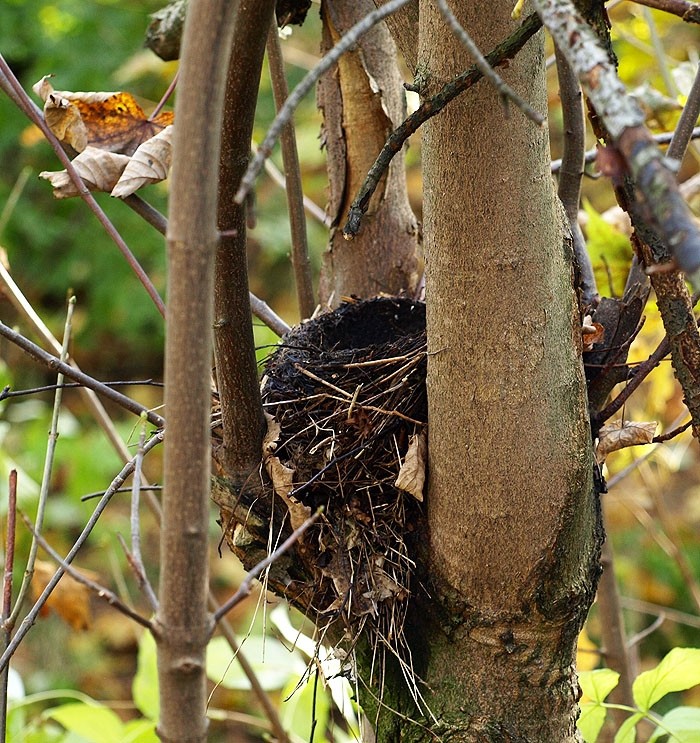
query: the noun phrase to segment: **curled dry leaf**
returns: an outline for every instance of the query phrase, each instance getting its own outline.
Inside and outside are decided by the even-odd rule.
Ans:
[[[263,441],[263,456],[266,470],[271,479],[275,493],[283,500],[289,511],[291,528],[295,530],[301,526],[311,515],[311,509],[289,495],[294,488],[293,480],[295,471],[282,463],[278,457],[274,456],[277,447],[277,443],[281,430],[279,423],[270,415],[266,413],[267,431]]]
[[[92,622],[92,618],[88,588],[68,574],[65,573],[49,597],[41,612],[44,616],[51,610],[55,611],[69,626],[76,630],[88,629]],[[50,563],[37,559],[31,583],[32,594],[34,599],[38,598],[55,573],[55,567]],[[88,571],[80,570],[85,576],[94,580],[97,576]]]
[[[111,193],[112,197],[125,198],[146,184],[163,181],[167,176],[170,168],[172,156],[172,135],[173,127],[171,124],[156,135],[139,146],[129,161],[121,177]]]
[[[599,432],[599,440],[596,450],[597,463],[602,464],[609,453],[631,446],[647,444],[652,442],[657,426],[657,422],[636,422],[620,420],[602,427]]]
[[[395,487],[412,495],[419,501],[423,502],[423,490],[425,481],[427,449],[427,437],[425,432],[421,432],[410,437],[409,446],[405,458],[395,482]]]
[[[89,146],[73,160],[74,167],[89,189],[93,190],[110,192],[116,185],[130,161],[129,156],[108,152]],[[40,173],[39,177],[48,180],[54,188],[54,196],[59,199],[67,198],[78,195],[78,190],[66,170],[52,172],[46,171]]]
[[[164,111],[151,120],[129,92],[83,92],[55,91],[46,76],[33,86],[35,93],[44,101],[46,114],[47,109],[52,111],[53,126],[47,115],[47,122],[58,139],[70,143],[67,137],[73,137],[80,143],[80,132],[84,131],[86,138],[85,145],[78,152],[88,145],[112,152],[130,155],[143,143],[173,123],[173,113]],[[77,111],[79,123],[74,119]]]
[[[47,124],[58,139],[80,153],[73,163],[90,190],[112,192],[113,196],[123,198],[133,193],[143,185],[164,180],[167,176],[171,160],[172,113],[164,112],[150,120],[130,93],[118,92],[81,92],[55,91],[47,76],[34,85],[34,91],[44,102],[44,113]],[[66,171],[40,173],[41,177],[51,181],[56,199],[79,195]]]
[[[603,341],[605,336],[605,329],[602,324],[592,321],[591,315],[586,315],[583,320],[582,325],[583,352],[591,351],[594,345]]]

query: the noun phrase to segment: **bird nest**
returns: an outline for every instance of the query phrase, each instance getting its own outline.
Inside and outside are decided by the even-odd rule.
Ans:
[[[262,387],[263,403],[269,420],[262,455],[270,483],[263,498],[258,497],[252,510],[271,512],[270,502],[277,500],[276,513],[285,512],[284,527],[294,529],[322,506],[322,516],[303,536],[295,548],[296,575],[305,575],[304,581],[287,579],[284,593],[324,624],[340,620],[353,638],[368,622],[375,639],[383,640],[396,652],[414,569],[412,542],[421,514],[427,443],[425,306],[404,298],[378,298],[346,302],[338,309],[299,326],[286,335],[266,364]]]

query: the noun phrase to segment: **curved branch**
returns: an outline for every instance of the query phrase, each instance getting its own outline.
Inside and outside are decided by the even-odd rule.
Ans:
[[[398,127],[391,134],[368,174],[363,185],[351,206],[343,232],[346,239],[352,239],[359,231],[360,223],[372,196],[393,158],[402,148],[407,139],[424,123],[437,114],[452,100],[483,78],[482,72],[474,65],[444,86],[437,94],[425,102]],[[487,63],[492,67],[499,66],[516,55],[525,44],[543,25],[536,14],[531,14],[518,29],[500,44],[485,57]]]

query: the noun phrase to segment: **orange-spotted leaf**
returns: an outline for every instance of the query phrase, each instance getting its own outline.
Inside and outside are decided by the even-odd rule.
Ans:
[[[89,597],[89,589],[69,575],[65,573],[45,603],[42,614],[47,614],[49,610],[53,610],[68,624],[74,629],[78,630],[89,629],[92,619]],[[38,598],[54,574],[55,568],[53,564],[37,559],[31,583],[32,592],[34,599]],[[94,578],[94,574],[81,570],[87,577]]]
[[[45,116],[47,109],[56,111],[57,123],[51,124],[47,115],[47,122],[56,136],[62,141],[66,141],[73,146],[69,138],[74,138],[79,145],[82,141],[73,133],[78,124],[73,121],[76,110],[86,133],[86,145],[121,154],[132,155],[140,145],[154,136],[173,123],[173,113],[164,111],[150,120],[130,92],[81,92],[55,91],[46,76],[34,86],[34,90],[45,102]],[[65,116],[70,116],[73,123],[64,123]]]

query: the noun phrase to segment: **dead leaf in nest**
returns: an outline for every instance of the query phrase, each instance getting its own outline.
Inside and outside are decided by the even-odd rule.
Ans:
[[[617,421],[611,424],[603,426],[599,432],[599,442],[596,448],[596,458],[598,463],[602,464],[609,453],[632,446],[652,443],[657,426],[657,422],[643,422]]]
[[[586,315],[583,320],[582,325],[582,329],[583,351],[586,352],[593,350],[594,345],[603,341],[605,336],[605,329],[602,324],[592,321],[591,315]]]
[[[153,137],[174,122],[172,112],[162,112],[151,121],[131,94],[124,92],[83,92],[55,91],[49,80],[50,76],[46,76],[33,86],[34,91],[44,102],[45,118],[52,131],[60,141],[70,143],[79,153],[89,145],[112,152],[132,155],[140,145]]]
[[[412,495],[419,501],[423,502],[423,491],[426,473],[427,439],[425,432],[421,432],[412,436],[409,441],[409,446],[405,458],[395,482],[395,487]]]
[[[311,509],[293,497],[288,494],[294,489],[293,479],[295,470],[284,465],[278,457],[273,456],[281,430],[279,423],[270,415],[265,413],[268,428],[263,441],[263,452],[265,467],[271,479],[275,493],[282,498],[288,509],[290,517],[290,523],[293,530],[299,528],[311,515]]]
[[[89,628],[92,622],[92,617],[89,596],[90,592],[88,587],[76,580],[68,574],[65,573],[49,597],[41,612],[42,616],[48,614],[50,609],[54,611],[70,626],[76,630],[84,630]],[[32,594],[35,600],[41,594],[55,573],[55,566],[48,562],[37,560],[31,583]],[[80,572],[93,579],[97,576],[82,569]]]
[[[108,152],[89,146],[74,159],[72,164],[89,189],[93,190],[110,192],[116,186],[130,161],[129,156]],[[45,171],[40,173],[39,177],[48,180],[53,187],[55,198],[62,199],[78,195],[78,189],[65,169],[61,171]]]

